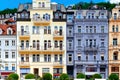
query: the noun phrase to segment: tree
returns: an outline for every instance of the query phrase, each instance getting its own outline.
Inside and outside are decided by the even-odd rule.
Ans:
[[[109,75],[109,80],[119,80],[119,76],[117,74],[113,73]]]
[[[92,79],[98,78],[96,79],[101,79],[103,77],[99,74],[94,74],[92,77]]]
[[[49,73],[45,73],[43,76],[43,80],[52,80],[52,75]]]
[[[60,80],[65,80],[69,79],[69,78],[68,74],[62,73],[60,76]]]
[[[35,79],[35,75],[31,73],[25,75],[25,79]]]
[[[80,72],[77,76],[78,79],[85,79],[86,78],[85,74],[81,73]]]
[[[7,80],[18,80],[19,78],[18,74],[14,73],[12,73],[8,76]]]

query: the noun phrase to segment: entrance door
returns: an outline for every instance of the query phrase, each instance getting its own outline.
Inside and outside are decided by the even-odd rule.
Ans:
[[[34,68],[34,75],[37,77],[39,73],[39,69],[38,68]]]

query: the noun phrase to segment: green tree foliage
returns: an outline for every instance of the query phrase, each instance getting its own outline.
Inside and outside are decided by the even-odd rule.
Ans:
[[[49,73],[45,73],[43,76],[43,80],[52,80],[52,75]]]
[[[18,80],[19,78],[18,74],[14,73],[12,73],[8,76],[7,80]]]
[[[68,80],[69,78],[68,74],[62,73],[60,76],[60,80]]]
[[[119,76],[117,74],[113,73],[109,75],[109,80],[119,80]]]
[[[77,76],[77,79],[85,79],[86,78],[85,74],[81,73],[80,72]]]
[[[92,77],[92,79],[97,79],[95,78],[100,79],[103,77],[99,74],[94,74]]]
[[[3,14],[10,14],[11,13],[12,14],[17,12],[17,8],[11,9],[7,8],[7,9],[0,11],[0,15]]]
[[[25,79],[35,79],[35,75],[31,73],[25,75]]]
[[[114,8],[116,4],[108,2],[104,2],[94,3],[91,1],[90,3],[86,2],[80,2],[74,5],[73,8],[73,9],[77,9],[78,7],[82,9],[88,9],[90,6],[97,5],[100,7],[103,7],[110,11]]]

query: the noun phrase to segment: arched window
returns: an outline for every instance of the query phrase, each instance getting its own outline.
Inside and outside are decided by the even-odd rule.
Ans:
[[[33,41],[33,48],[37,47],[36,46],[36,43],[34,39]]]
[[[7,30],[7,34],[12,35],[13,32],[11,28],[8,28]]]
[[[118,60],[118,52],[117,51],[113,53],[113,60]]]
[[[48,22],[50,19],[50,15],[46,13],[46,14],[43,15],[43,19],[47,20]]]

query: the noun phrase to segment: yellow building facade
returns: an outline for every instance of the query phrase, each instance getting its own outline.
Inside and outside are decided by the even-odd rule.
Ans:
[[[115,73],[119,75],[119,79],[120,77],[120,6],[116,6],[116,7],[112,9],[111,19],[110,17],[109,22],[109,76],[111,73]]]
[[[29,13],[30,13],[28,18],[30,18],[31,19],[26,19],[26,21],[21,20],[17,21],[17,59],[17,72],[21,78],[25,76],[24,75],[28,73],[32,73],[36,75],[37,76],[43,76],[43,74],[47,73],[51,73],[53,76],[53,78],[57,78],[61,73],[66,73],[66,34],[66,21],[53,21],[54,17],[53,14],[54,12],[52,8],[51,10],[51,4],[50,0],[33,0],[32,8],[30,10],[29,8]],[[24,17],[28,16],[26,15],[28,14],[24,14]],[[58,4],[54,4],[52,5],[56,5]],[[22,16],[23,16],[22,12],[21,15]],[[24,10],[23,13],[25,13]]]

